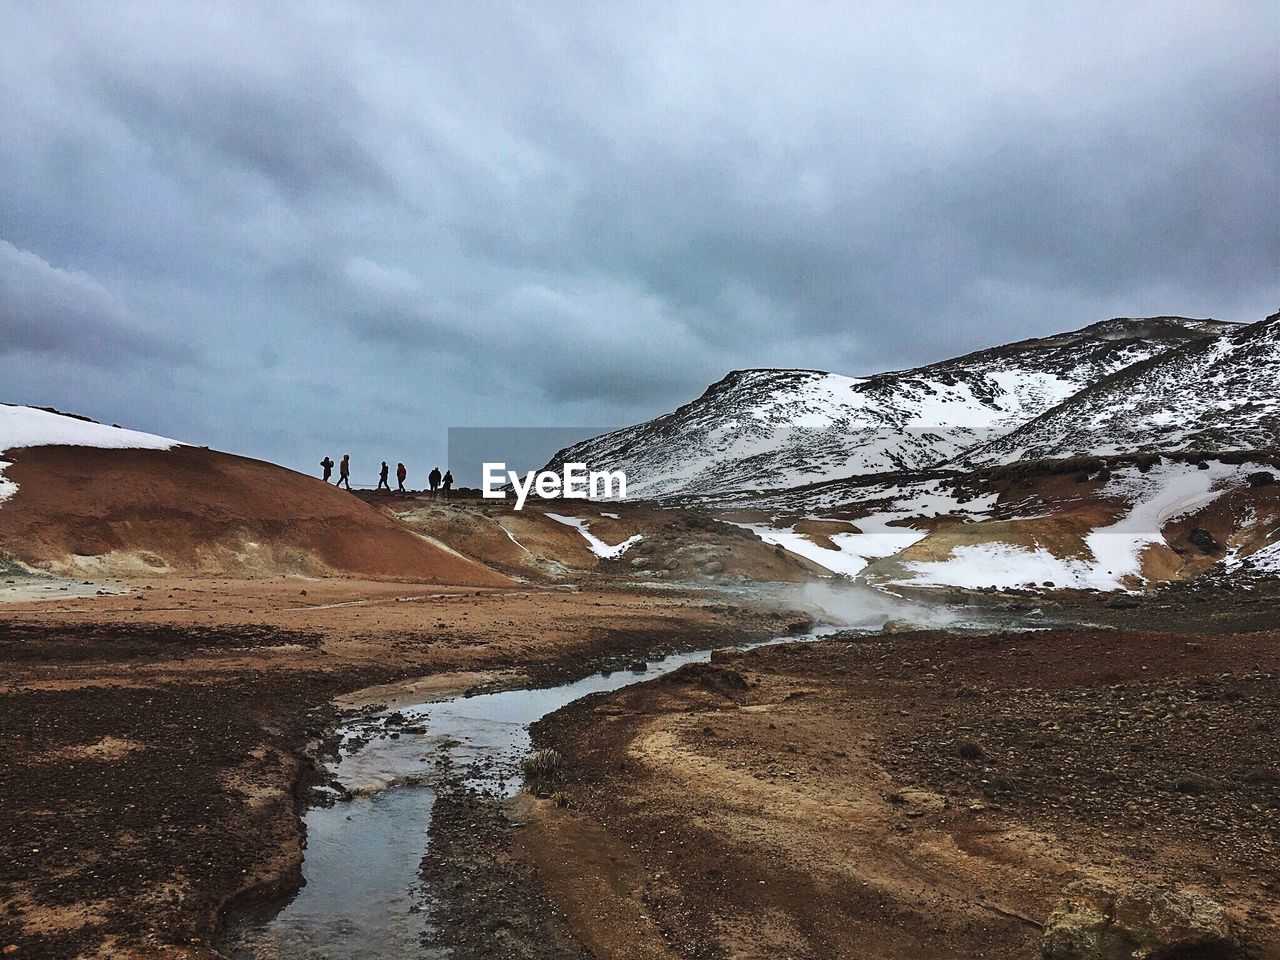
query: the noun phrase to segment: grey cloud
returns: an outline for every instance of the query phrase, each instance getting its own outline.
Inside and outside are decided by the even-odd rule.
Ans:
[[[0,354],[23,352],[60,355],[98,366],[135,366],[141,362],[189,363],[194,359],[192,351],[168,337],[140,331],[131,324],[125,309],[106,287],[86,273],[53,266],[35,254],[0,239],[0,348]]]
[[[93,377],[64,377],[58,391],[17,362],[0,367],[12,396],[78,410],[96,402],[158,430],[307,467],[315,447],[348,442],[363,461],[400,435],[426,458],[439,458],[447,425],[624,422],[654,415],[692,397],[731,367],[789,365],[866,373],[1125,314],[1182,313],[1250,321],[1275,310],[1280,204],[1274,180],[1279,44],[1265,5],[1179,3],[1081,4],[1047,14],[1017,3],[912,7],[813,4],[445,5],[156,4],[14,4],[0,46],[0,214],[1,260],[23,253],[21,297],[6,285],[1,347],[96,364]],[[187,361],[177,343],[208,362],[173,382],[130,376],[123,360],[143,354],[171,367]]]

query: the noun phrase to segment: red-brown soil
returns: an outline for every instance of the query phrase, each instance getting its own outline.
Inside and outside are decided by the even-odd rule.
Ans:
[[[6,477],[18,484],[18,492],[0,507],[0,553],[42,569],[73,576],[191,574],[340,574],[388,579],[488,586],[505,586],[509,579],[395,523],[390,517],[343,490],[276,465],[201,448],[181,447],[168,451],[42,447],[17,450],[7,455]]]
[[[1253,956],[1280,958],[1280,632],[1194,637],[1095,629],[977,636],[932,632],[791,645],[723,655],[659,680],[575,703],[539,724],[535,739],[566,757],[560,802],[525,803],[526,828],[514,833],[513,847],[534,869],[578,940],[600,958],[1026,958],[1038,955],[1041,927],[1067,882],[1081,878],[1150,883],[1203,893],[1225,905]]]

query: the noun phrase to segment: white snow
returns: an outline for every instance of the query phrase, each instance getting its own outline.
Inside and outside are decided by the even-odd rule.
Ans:
[[[1239,572],[1243,562],[1249,563],[1248,574],[1280,575],[1280,539],[1244,556],[1240,556],[1234,549],[1225,560],[1223,564],[1226,569],[1235,572]]]
[[[79,446],[101,448],[169,449],[178,445],[178,441],[145,433],[82,420],[29,407],[0,404],[0,453],[23,447],[46,446]]]
[[[499,522],[498,525],[507,536],[512,543],[526,553],[531,552],[521,543],[520,543],[510,530],[509,530]]]
[[[873,560],[891,556],[925,537],[928,533],[907,528],[888,526],[888,521],[898,516],[890,514],[881,514],[854,521],[863,533],[843,532],[832,534],[827,538],[836,546],[834,550],[818,544],[793,528],[777,528],[756,524],[736,523],[740,527],[750,530],[767,543],[781,546],[788,551],[811,561],[838,575],[853,578]]]
[[[1042,548],[1031,550],[1016,545],[997,542],[956,547],[948,560],[911,562],[907,566],[915,576],[897,583],[915,585],[1012,588],[1034,586],[1050,581],[1057,587],[1089,588],[1107,591],[1124,589],[1126,578],[1140,578],[1142,552],[1150,545],[1165,542],[1161,532],[1169,521],[1208,505],[1256,466],[1214,463],[1205,471],[1190,464],[1165,462],[1144,474],[1132,468],[1118,473],[1102,491],[1102,495],[1131,501],[1131,507],[1119,521],[1091,532],[1084,539],[1092,558],[1061,558]]]
[[[1280,575],[1280,540],[1264,547],[1243,559],[1250,561],[1255,572],[1259,572]]]
[[[595,555],[603,559],[611,559],[619,557],[635,543],[643,539],[643,535],[637,534],[616,545],[609,545],[593,535],[588,529],[586,521],[580,518],[565,516],[548,512],[544,515],[562,524],[573,527],[582,535]]]
[[[1104,497],[1137,495],[1137,499],[1126,516],[1113,525],[1097,529],[1085,538],[1096,561],[1096,574],[1113,578],[1118,589],[1120,577],[1139,575],[1141,552],[1150,544],[1163,542],[1162,529],[1170,520],[1205,506],[1227,491],[1219,482],[1242,473],[1241,468],[1220,463],[1211,464],[1209,469],[1201,470],[1190,464],[1162,463],[1145,475],[1135,471],[1118,474],[1101,492]]]
[[[616,520],[620,520],[621,518],[619,514],[608,512],[601,512],[600,516],[607,518]]]
[[[82,420],[26,406],[0,404],[0,453],[26,447],[47,446],[77,446],[103,448],[169,449],[180,444],[176,441],[145,433]],[[16,493],[17,485],[3,476],[4,471],[11,463],[0,460],[0,503]]]
[[[7,461],[0,460],[0,503],[12,496],[17,491],[17,484],[3,476],[5,468],[11,464]]]

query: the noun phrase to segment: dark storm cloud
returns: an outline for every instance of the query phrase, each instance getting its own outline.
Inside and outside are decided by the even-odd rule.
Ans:
[[[47,403],[304,465],[335,443],[374,463],[397,436],[434,460],[449,424],[618,423],[654,415],[691,398],[731,367],[792,365],[864,374],[1127,314],[1182,313],[1251,321],[1275,309],[1280,210],[1273,158],[1280,153],[1276,31],[1268,4],[743,5],[711,3],[583,7],[548,4],[5,4],[0,53],[0,259],[0,375],[11,400]],[[113,376],[127,358],[153,374]],[[60,376],[23,364],[38,351]]]

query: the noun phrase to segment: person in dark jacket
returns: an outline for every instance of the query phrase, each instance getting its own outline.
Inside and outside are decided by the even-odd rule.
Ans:
[[[341,486],[345,485],[348,490],[350,490],[349,476],[350,466],[349,460],[350,454],[344,454],[339,465],[339,479],[335,486]]]
[[[388,480],[389,468],[386,461],[382,461],[381,465],[377,490],[381,490],[385,488],[387,492],[391,492]]]
[[[398,493],[406,493],[404,484],[407,477],[407,471],[405,466],[402,462],[397,464],[396,474],[398,483]]]
[[[442,479],[442,486],[445,497],[448,499],[453,482],[452,472],[447,470]]]
[[[328,483],[331,478],[334,465],[334,463],[331,458],[326,455],[320,463],[323,470],[323,481]]]
[[[428,478],[432,498],[437,496],[442,477],[440,472],[438,466],[434,466]]]

